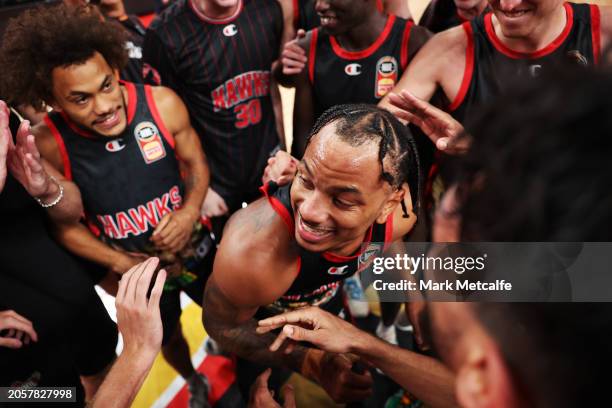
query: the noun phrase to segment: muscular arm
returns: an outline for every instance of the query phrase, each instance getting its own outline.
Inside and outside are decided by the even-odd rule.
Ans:
[[[235,353],[240,356],[267,366],[285,366],[300,372],[307,349],[301,346],[296,347],[290,354],[285,354],[281,351],[271,352],[268,348],[275,338],[273,334],[262,336],[256,333],[257,322],[253,317],[259,307],[269,304],[277,299],[289,288],[297,272],[297,257],[293,249],[288,246],[290,239],[289,234],[281,219],[265,200],[259,200],[245,209],[238,212],[229,221],[215,259],[213,273],[206,286],[203,307],[203,322],[208,333],[222,345],[223,349]]]
[[[412,16],[408,6],[408,0],[383,0],[383,6],[386,13],[394,14],[405,19],[410,19]]]
[[[207,162],[200,141],[199,137],[191,125],[188,112],[182,100],[170,88],[160,87],[153,87],[153,95],[163,122],[175,139],[175,151],[181,162],[181,166],[185,173],[184,181],[185,185],[185,196],[183,201],[182,208],[194,213],[196,218],[199,218],[200,210],[209,184],[210,176]]]
[[[291,152],[294,157],[301,159],[305,150],[306,139],[310,132],[315,121],[314,102],[314,95],[308,72],[308,64],[300,74],[296,75],[295,84],[295,90],[296,88],[293,116],[293,143]],[[309,45],[312,32],[308,32],[307,36],[303,39],[299,41],[299,45],[305,49],[307,56],[310,48]]]

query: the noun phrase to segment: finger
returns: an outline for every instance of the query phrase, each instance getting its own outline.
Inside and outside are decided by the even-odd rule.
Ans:
[[[296,408],[296,406],[295,395],[293,386],[289,384],[285,384],[281,389],[281,396],[283,400],[283,408]]]
[[[288,335],[284,330],[280,332],[276,338],[269,347],[270,352],[275,352],[279,350],[285,340],[288,336]]]
[[[312,325],[317,317],[323,317],[325,312],[316,307],[305,308],[296,310],[261,320],[258,323],[259,326],[274,326],[278,327],[290,323],[306,323]]]
[[[159,258],[153,257],[146,265],[141,276],[138,281],[136,287],[135,301],[140,304],[147,306],[147,293],[150,286],[151,280],[153,275],[159,264]]]
[[[10,329],[6,337],[14,337],[17,333],[17,331],[21,331],[27,333],[31,337],[37,341],[37,335],[32,325],[28,320],[28,322],[24,322],[12,316],[8,316],[5,321],[5,327]]]
[[[25,148],[26,152],[31,154],[36,160],[40,160],[40,153],[36,145],[34,136],[32,134],[28,134],[26,138]]]
[[[269,378],[271,374],[271,368],[267,368],[262,374],[258,376],[255,383],[257,387],[268,387],[268,384]]]
[[[126,291],[126,298],[125,296],[126,301],[133,305],[136,301],[136,295],[140,280],[145,270],[152,261],[158,258],[150,258],[142,263],[141,263],[134,268],[136,268],[128,284]]]
[[[30,122],[27,120],[25,120],[21,122],[16,135],[16,145],[19,146],[24,147],[26,146],[27,136],[30,135]]]
[[[36,158],[33,154],[28,152],[25,156],[25,160],[24,167],[28,168],[30,170],[30,174],[43,172],[43,168],[38,158]]]
[[[347,375],[346,379],[348,384],[350,384],[352,388],[361,389],[367,389],[373,387],[373,380],[369,370],[362,374],[355,373],[351,371]]]
[[[15,337],[15,334],[16,332],[14,328],[12,328],[8,330],[6,337],[13,338]]]
[[[293,340],[289,339],[287,339],[285,348],[283,352],[284,354],[288,355],[292,353],[294,351],[297,344],[298,343]]]
[[[162,233],[162,232],[165,228],[172,218],[172,214],[167,214],[167,215],[163,217],[155,229],[152,235],[152,240],[154,240],[158,235]]]
[[[316,345],[321,345],[321,334],[320,330],[311,330],[298,326],[289,325],[285,325],[282,331],[286,337],[296,341],[305,341],[310,342]]]
[[[162,269],[158,272],[156,280],[150,295],[148,307],[155,309],[159,309],[159,305],[161,296],[163,292],[164,285],[167,275],[165,269]]]
[[[17,349],[22,347],[22,342],[16,339],[12,338],[0,337],[0,347],[5,347],[13,349]]]
[[[119,284],[115,301],[116,304],[121,304],[124,300],[126,296],[127,288],[130,280],[136,267],[136,265],[122,275],[119,281]]]
[[[306,35],[306,31],[303,29],[298,29],[297,34],[297,38],[301,38],[300,39],[305,37]]]

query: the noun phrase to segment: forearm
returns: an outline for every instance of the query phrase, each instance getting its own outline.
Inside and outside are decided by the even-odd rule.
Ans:
[[[454,394],[454,377],[450,370],[436,359],[394,346],[363,332],[355,341],[353,352],[379,369],[405,389],[424,402],[426,406],[437,407],[448,407],[457,406]]]
[[[57,183],[50,179],[48,191],[43,195],[38,197],[44,204],[50,204],[60,197],[60,187],[58,183],[61,183],[63,190],[62,196],[57,204],[46,209],[48,215],[54,223],[58,223],[62,224],[78,222],[83,213],[83,209],[80,192],[74,183],[63,180],[58,180],[56,177]]]
[[[90,406],[96,408],[117,408],[130,407],[151,368],[155,358],[156,353],[141,350],[131,351],[125,350],[118,358],[94,398]]]
[[[270,84],[270,93],[273,105],[275,120],[277,131],[279,138],[279,144],[282,150],[287,150],[286,139],[284,129],[284,119],[283,114],[282,99],[279,87],[277,82],[273,77]]]
[[[272,72],[273,79],[279,84],[287,88],[291,88],[295,87],[296,75],[286,75],[283,71],[283,66],[280,61],[276,61],[273,65]]]
[[[58,224],[55,228],[55,235],[57,240],[66,248],[73,253],[83,258],[104,266],[110,269],[114,270],[118,259],[126,255],[119,251],[112,248],[97,238],[88,230],[86,226],[79,222],[68,224]]]
[[[185,195],[183,204],[183,208],[190,208],[199,214],[209,186],[210,178],[209,168],[206,162],[206,158],[202,156],[198,156],[198,158],[185,163],[185,173],[186,173],[184,181],[185,185]]]

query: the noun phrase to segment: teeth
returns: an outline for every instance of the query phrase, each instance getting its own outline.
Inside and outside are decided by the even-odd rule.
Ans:
[[[516,11],[512,12],[504,12],[505,15],[509,17],[518,17],[523,15],[527,12],[525,11]]]
[[[300,218],[301,224],[305,230],[311,233],[319,235],[324,235],[330,232],[329,230],[323,229],[319,229],[313,228],[307,225],[300,216]]]

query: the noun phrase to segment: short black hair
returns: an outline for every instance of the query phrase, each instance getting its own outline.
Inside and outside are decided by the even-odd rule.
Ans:
[[[464,241],[552,241],[558,242],[612,241],[612,191],[610,187],[612,140],[612,99],[609,91],[612,87],[612,75],[608,72],[576,68],[569,68],[544,74],[535,81],[518,84],[502,98],[482,108],[465,126],[473,140],[467,154],[459,159],[457,171],[460,193],[461,236]]]
[[[404,125],[388,111],[372,105],[362,104],[345,104],[332,107],[327,110],[318,118],[307,139],[306,148],[314,136],[318,134],[322,128],[331,123],[335,123],[335,131],[339,139],[353,146],[359,146],[367,142],[373,141],[379,144],[379,161],[381,165],[381,179],[387,182],[394,188],[400,188],[405,183],[409,184],[413,207],[417,209],[420,201],[421,171],[419,158],[415,141],[408,127]]]
[[[118,23],[102,21],[99,14],[86,7],[67,6],[63,3],[56,6],[41,6],[27,11],[10,21],[4,35],[0,51],[0,64],[2,71],[0,78],[0,93],[9,104],[18,105],[22,104],[31,105],[40,111],[52,98],[52,69],[84,63],[98,51],[113,69],[121,70],[127,62],[128,57],[125,45],[126,37],[125,30]]]

